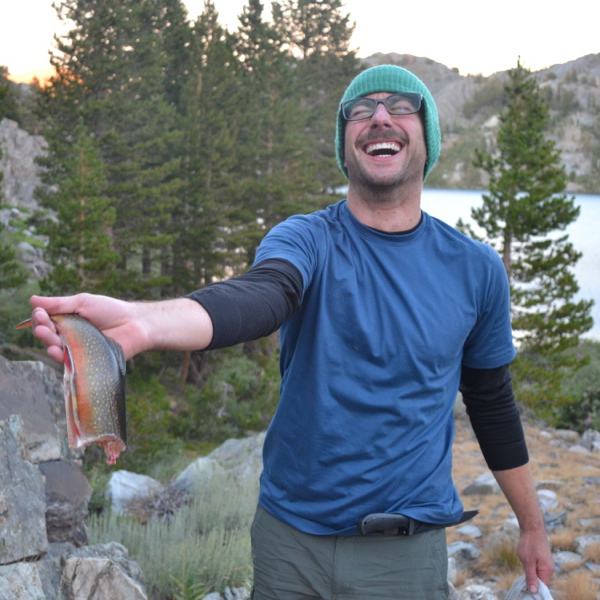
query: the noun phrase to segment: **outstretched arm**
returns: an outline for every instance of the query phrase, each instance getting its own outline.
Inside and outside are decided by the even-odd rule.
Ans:
[[[50,356],[61,362],[63,353],[61,342],[49,315],[63,313],[77,313],[91,322],[105,334],[121,344],[127,359],[145,350],[203,350],[229,346],[268,335],[274,331],[299,308],[302,294],[302,275],[290,262],[280,259],[268,259],[254,266],[244,275],[206,287],[182,298],[157,302],[127,302],[113,298],[87,294],[65,297],[33,297],[31,301],[34,307],[33,318],[34,334],[47,346]]]
[[[128,359],[143,351],[163,349],[178,350],[202,350],[211,342],[213,335],[212,321],[206,310],[197,302],[188,298],[182,298],[157,302],[128,302],[109,297],[86,294],[79,294],[74,296],[58,297],[46,297],[32,296],[31,303],[34,308],[32,316],[34,333],[47,348],[48,354],[61,363],[63,359],[62,343],[51,320],[49,315],[76,313],[87,319],[105,334],[119,343],[123,349],[125,358]]]

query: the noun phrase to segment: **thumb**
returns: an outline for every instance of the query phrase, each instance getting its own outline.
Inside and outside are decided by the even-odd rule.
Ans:
[[[539,589],[538,576],[535,567],[532,569],[530,568],[526,569],[526,583],[528,592],[533,595],[537,593]]]

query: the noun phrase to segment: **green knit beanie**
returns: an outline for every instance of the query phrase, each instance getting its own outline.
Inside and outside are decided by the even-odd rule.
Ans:
[[[436,104],[430,92],[421,80],[405,69],[394,65],[380,65],[368,69],[359,74],[350,84],[343,95],[337,117],[336,140],[336,152],[338,164],[344,175],[348,178],[348,173],[344,163],[344,140],[345,124],[341,110],[341,104],[349,100],[378,92],[392,92],[397,93],[406,92],[419,93],[423,96],[424,110],[425,137],[428,157],[424,172],[424,181],[438,159],[441,145],[441,135]]]

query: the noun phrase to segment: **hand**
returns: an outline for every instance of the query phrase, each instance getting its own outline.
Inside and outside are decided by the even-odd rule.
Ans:
[[[545,530],[536,529],[529,531],[521,531],[518,549],[519,556],[525,570],[527,588],[532,595],[538,592],[538,578],[548,585],[555,568]]]
[[[147,335],[136,316],[136,304],[108,297],[88,294],[79,294],[74,296],[58,297],[45,297],[35,296],[31,297],[31,303],[34,308],[32,314],[32,324],[34,335],[39,338],[46,347],[49,355],[59,362],[63,362],[63,347],[61,339],[51,318],[52,314],[65,314],[76,313],[88,320],[106,335],[119,343],[123,349],[126,360],[130,358],[147,347]]]

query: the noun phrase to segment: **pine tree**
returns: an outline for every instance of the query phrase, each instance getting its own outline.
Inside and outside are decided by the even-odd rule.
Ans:
[[[305,134],[312,137],[312,153],[318,163],[316,176],[323,189],[334,188],[346,182],[335,161],[334,143],[337,108],[344,90],[360,69],[355,50],[351,50],[350,45],[354,27],[349,13],[344,12],[342,0],[283,0],[273,3],[273,16],[274,26],[289,53],[297,59],[295,71],[296,89],[301,90],[304,106],[310,110],[310,119],[306,126]]]
[[[48,127],[44,133],[50,147],[48,162],[59,165],[69,153],[69,138],[79,119],[83,119],[96,142],[99,154],[106,167],[106,195],[111,199],[117,212],[113,230],[114,246],[121,256],[120,269],[128,274],[120,279],[123,287],[118,294],[125,296],[159,296],[173,282],[167,266],[174,233],[170,214],[176,209],[181,182],[181,122],[167,94],[175,92],[174,60],[167,55],[167,40],[172,25],[182,26],[182,6],[175,0],[160,2],[139,2],[135,0],[65,0],[59,7],[60,16],[71,24],[71,29],[57,40],[58,51],[51,61],[58,72],[41,95],[41,109],[47,116]]]
[[[484,194],[482,206],[472,210],[472,218],[485,233],[485,238],[500,252],[511,285],[513,329],[520,352],[513,366],[519,399],[547,414],[564,398],[560,383],[565,375],[579,366],[574,354],[566,351],[579,343],[580,336],[591,328],[591,301],[575,300],[579,288],[572,269],[582,255],[574,249],[564,229],[577,219],[580,210],[566,193],[566,171],[560,164],[560,153],[553,141],[546,138],[544,133],[549,119],[549,110],[542,98],[537,83],[528,70],[519,64],[510,72],[506,91],[508,103],[501,117],[501,124],[497,138],[497,151],[493,153],[478,151],[475,165],[483,169],[489,177],[489,193]]]
[[[185,87],[181,90],[179,107],[185,122],[185,155],[183,159],[184,181],[180,202],[174,218],[179,234],[173,246],[174,269],[177,292],[205,285],[217,278],[223,278],[227,267],[232,267],[232,254],[227,252],[229,245],[229,213],[239,201],[240,178],[238,136],[240,127],[244,127],[242,93],[237,75],[238,65],[234,55],[231,37],[219,23],[217,11],[211,2],[205,2],[205,8],[192,27],[192,37],[184,70],[188,75]]]
[[[121,257],[113,250],[111,229],[115,221],[115,211],[110,200],[102,195],[105,183],[105,171],[92,138],[88,135],[84,124],[80,123],[74,133],[70,153],[61,164],[61,168],[46,172],[43,176],[47,186],[39,197],[44,206],[51,210],[51,218],[40,226],[40,232],[49,236],[49,242],[44,254],[55,267],[41,282],[42,291],[61,295],[83,291],[95,293],[112,293],[117,286],[115,268]]]
[[[320,91],[310,85],[303,71],[303,61],[291,46],[282,11],[274,4],[273,23],[266,22],[263,13],[264,7],[260,0],[249,0],[240,18],[240,26],[236,34],[236,52],[242,67],[241,82],[246,95],[244,102],[245,110],[240,149],[244,155],[242,176],[244,199],[236,215],[240,246],[247,251],[248,263],[253,260],[255,249],[267,230],[291,214],[311,212],[329,203],[328,193],[339,181],[339,174],[323,184],[324,174],[335,162],[333,155],[333,132],[326,143],[330,150],[330,163],[324,160],[320,150],[324,137],[322,129],[316,126],[322,116]],[[327,121],[332,129],[335,125],[335,110]]]

